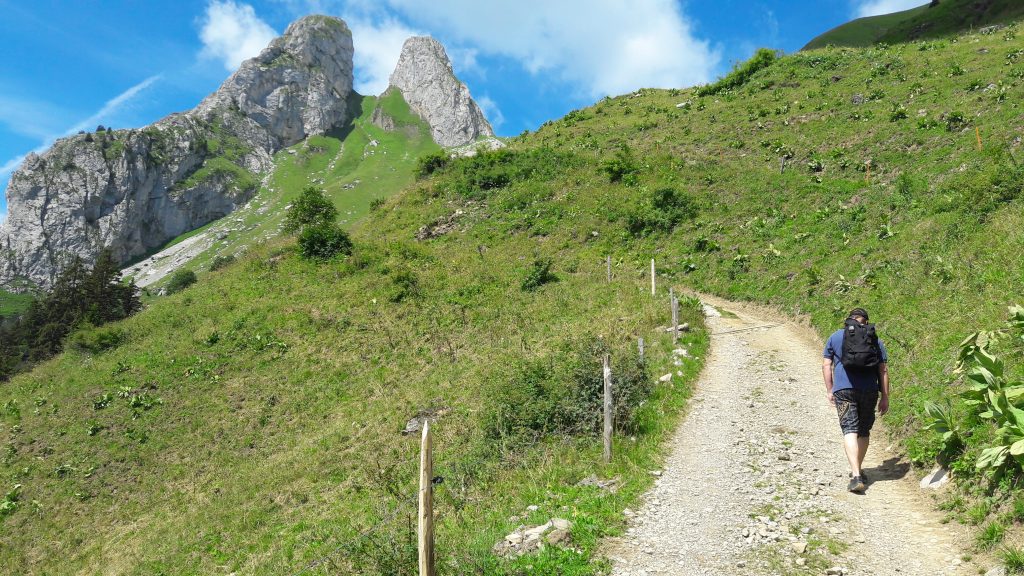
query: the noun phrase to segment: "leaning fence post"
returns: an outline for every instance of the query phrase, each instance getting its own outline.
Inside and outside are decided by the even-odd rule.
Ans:
[[[609,354],[603,355],[603,370],[604,392],[603,412],[604,420],[603,432],[604,444],[603,458],[606,464],[611,462],[612,452],[612,393],[611,372]]]
[[[418,526],[418,548],[419,576],[434,576],[434,541],[433,518],[433,485],[432,438],[429,419],[423,422],[421,447]]]
[[[643,337],[638,337],[638,353],[640,362],[644,362],[645,348],[645,343]]]
[[[652,296],[656,296],[656,278],[655,265],[655,261],[652,257],[651,262],[651,271],[650,275],[651,283],[651,292]]]

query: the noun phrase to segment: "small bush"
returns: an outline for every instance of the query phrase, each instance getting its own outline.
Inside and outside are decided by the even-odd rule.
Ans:
[[[413,271],[407,268],[403,267],[395,271],[391,275],[391,288],[388,293],[388,300],[396,303],[418,294],[419,292],[419,282],[417,277]]]
[[[743,85],[756,73],[773,65],[779,58],[778,52],[765,48],[760,48],[748,61],[736,65],[728,75],[714,83],[699,87],[696,91],[698,96],[714,95],[729,89],[735,88]]]
[[[385,198],[374,198],[369,205],[369,209],[372,211],[376,211],[380,209],[385,203]]]
[[[689,196],[670,188],[662,188],[655,191],[647,202],[643,203],[627,217],[627,229],[631,235],[638,237],[658,232],[669,232],[682,222],[694,218],[698,213],[696,202]]]
[[[543,285],[557,280],[557,277],[551,272],[551,268],[553,261],[549,258],[536,258],[532,264],[526,276],[521,283],[521,289],[524,291],[534,291]]]
[[[1002,542],[1005,536],[1005,526],[998,522],[989,522],[977,537],[977,543],[979,547],[984,550],[989,550],[993,548],[998,544]]]
[[[1024,574],[1024,548],[1005,548],[1001,556],[1007,572],[1009,574]]]
[[[209,270],[212,271],[216,271],[224,268],[233,263],[236,259],[234,255],[218,255],[212,260]]]
[[[628,185],[632,185],[636,183],[636,178],[640,171],[640,167],[630,148],[625,145],[618,150],[613,158],[604,161],[601,165],[601,171],[607,175],[611,183],[623,182]]]
[[[179,292],[196,283],[197,281],[197,276],[192,270],[180,269],[173,273],[165,289],[166,294],[173,294]]]
[[[436,172],[445,168],[451,160],[450,155],[445,151],[438,151],[421,156],[417,159],[416,174],[418,178],[425,178]]]
[[[305,258],[324,260],[332,258],[339,254],[351,254],[352,248],[352,243],[347,233],[334,224],[318,224],[304,227],[298,241],[300,254]]]
[[[311,186],[303,190],[300,196],[287,211],[284,223],[284,231],[289,232],[296,232],[307,226],[333,225],[337,217],[337,210],[333,204],[325,195],[322,189]]]
[[[85,324],[70,335],[68,342],[72,348],[82,352],[97,353],[112,349],[120,345],[125,339],[125,332],[119,327],[97,327],[90,324]]]
[[[603,424],[603,382],[602,359],[604,354],[610,353],[613,373],[614,398],[613,415],[617,431],[627,433],[634,432],[640,427],[636,413],[653,391],[653,383],[645,367],[631,349],[612,350],[600,339],[585,339],[568,345],[566,349],[549,357],[526,362],[515,370],[497,386],[492,395],[494,400],[485,418],[486,431],[491,438],[512,445],[535,442],[549,435],[578,436],[594,436],[601,432]]]

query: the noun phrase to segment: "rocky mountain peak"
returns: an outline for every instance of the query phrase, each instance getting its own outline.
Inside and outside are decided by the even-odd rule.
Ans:
[[[347,118],[347,102],[353,86],[353,47],[351,31],[343,20],[326,16],[307,16],[291,24],[283,35],[275,39],[256,57],[246,61],[219,89],[204,100],[196,110],[205,114],[225,109],[237,110],[267,130],[277,141],[277,148],[293,144],[310,135],[321,134],[344,123]]]
[[[83,134],[62,139],[43,154],[29,156],[12,176],[6,192],[10,214],[0,229],[0,286],[25,280],[46,287],[66,261],[75,255],[92,263],[103,249],[110,249],[116,261],[123,264],[164,245],[167,241],[224,216],[251,199],[259,187],[259,176],[273,167],[272,153],[314,134],[321,134],[346,123],[353,82],[353,48],[351,32],[341,19],[313,15],[296,21],[256,57],[248,60],[194,110],[169,116],[145,128]]]
[[[396,68],[390,78],[390,86],[401,91],[404,98],[410,108],[430,125],[434,141],[445,147],[460,146],[472,142],[481,137],[493,136],[493,130],[469,92],[468,88],[456,78],[449,58],[443,46],[436,40],[430,37],[410,37],[405,42]]]

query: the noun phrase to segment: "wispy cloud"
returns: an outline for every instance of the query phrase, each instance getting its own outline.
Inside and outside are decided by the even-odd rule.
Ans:
[[[49,103],[40,101],[36,99],[23,99],[15,97],[0,95],[0,123],[13,132],[30,138],[43,139],[61,129],[61,118],[67,118],[67,111]]]
[[[928,3],[928,0],[858,0],[855,4],[855,15],[858,17],[863,17],[879,15],[902,11],[917,7]]]
[[[257,55],[278,35],[273,28],[257,16],[252,6],[230,0],[213,0],[207,6],[200,30],[200,38],[204,45],[201,55],[207,58],[219,59],[228,71],[235,71],[243,61]]]
[[[499,128],[505,121],[505,117],[495,101],[486,95],[475,98],[485,116],[490,122],[493,128]]]
[[[88,130],[93,128],[98,124],[113,117],[129,102],[155,83],[160,80],[161,75],[154,75],[131,87],[109,100],[95,113],[63,131],[43,136],[42,143],[31,152],[41,153],[51,146],[56,139],[76,133],[82,130]],[[6,160],[0,167],[0,180],[6,179],[21,163],[28,154]]]

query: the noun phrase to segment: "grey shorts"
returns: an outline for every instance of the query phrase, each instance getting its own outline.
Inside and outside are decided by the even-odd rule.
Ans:
[[[835,403],[839,417],[840,426],[844,435],[854,433],[861,437],[868,437],[875,421],[875,408],[878,402],[879,394],[878,390],[871,391],[854,389],[844,389],[834,392]]]

